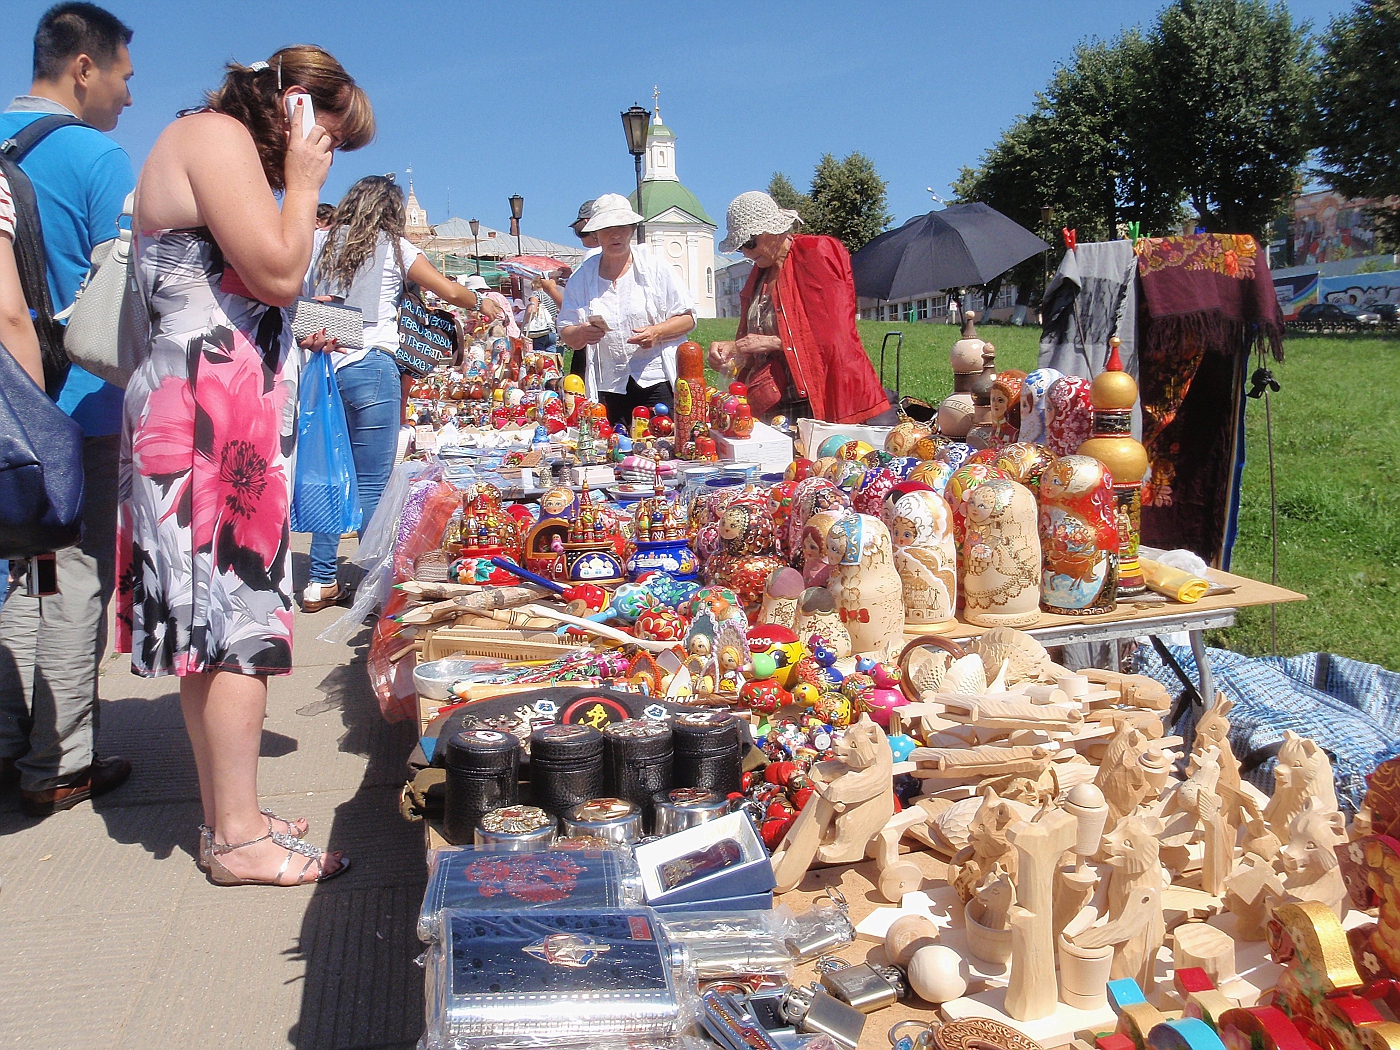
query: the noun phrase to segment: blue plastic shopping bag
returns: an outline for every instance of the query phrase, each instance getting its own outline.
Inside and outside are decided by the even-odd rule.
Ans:
[[[356,475],[344,407],[328,353],[316,352],[301,375],[295,480],[291,512],[291,531],[338,535],[360,527],[362,515]]]

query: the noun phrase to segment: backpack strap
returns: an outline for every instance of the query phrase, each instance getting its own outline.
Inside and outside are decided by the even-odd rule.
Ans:
[[[32,182],[20,166],[20,161],[47,136],[62,127],[77,125],[91,127],[76,117],[64,114],[52,114],[31,122],[14,135],[0,142],[0,171],[9,183],[17,218],[14,245],[17,268],[26,300],[30,305],[40,346],[47,394],[56,399],[68,374],[70,361],[63,347],[63,326],[55,320],[48,279],[47,259],[37,199]]]

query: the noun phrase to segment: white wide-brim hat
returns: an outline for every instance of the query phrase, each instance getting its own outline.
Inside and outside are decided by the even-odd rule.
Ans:
[[[741,194],[732,201],[727,212],[727,234],[718,249],[725,254],[739,250],[749,239],[758,234],[785,234],[794,230],[801,221],[797,211],[780,208],[772,197],[761,191],[748,191]]]
[[[627,198],[618,194],[603,194],[594,201],[592,213],[582,232],[589,233],[612,227],[632,226],[644,222],[643,216],[633,210]]]
[[[482,292],[489,291],[489,285],[484,277],[477,275],[470,275],[464,283],[466,287],[472,290]]]

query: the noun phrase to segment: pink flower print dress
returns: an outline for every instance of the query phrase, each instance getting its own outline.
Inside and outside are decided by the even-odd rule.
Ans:
[[[131,653],[133,671],[144,676],[225,671],[247,674],[285,674],[291,672],[292,602],[289,516],[301,352],[295,347],[284,311],[253,300],[206,229],[161,231],[137,236],[139,279],[151,312],[153,329],[149,356],[131,379],[125,397],[119,484],[117,650]]]

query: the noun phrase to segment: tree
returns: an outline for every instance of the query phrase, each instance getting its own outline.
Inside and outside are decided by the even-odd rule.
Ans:
[[[1325,178],[1332,187],[1351,198],[1372,198],[1382,202],[1400,194],[1400,82],[1400,3],[1395,0],[1361,0],[1353,11],[1334,20],[1322,40],[1317,70],[1318,84],[1313,136]],[[1371,209],[1387,243],[1400,242],[1400,207],[1383,203]]]
[[[1167,184],[1178,186],[1205,226],[1212,231],[1250,233],[1260,237],[1290,194],[1307,151],[1307,125],[1314,93],[1313,46],[1306,26],[1295,26],[1283,3],[1271,8],[1261,0],[1175,0],[1162,13],[1148,40],[1143,92],[1143,124],[1138,139],[1143,169],[1160,173]]]
[[[892,217],[886,210],[886,183],[878,175],[872,162],[860,152],[854,152],[838,163],[830,153],[823,155],[815,170],[809,195],[810,205],[805,220],[809,233],[832,235],[841,240],[850,252],[854,252],[888,227]]]
[[[811,199],[807,194],[799,194],[786,175],[781,172],[774,172],[767,189],[768,193],[780,207],[797,211],[805,221],[811,206]]]

